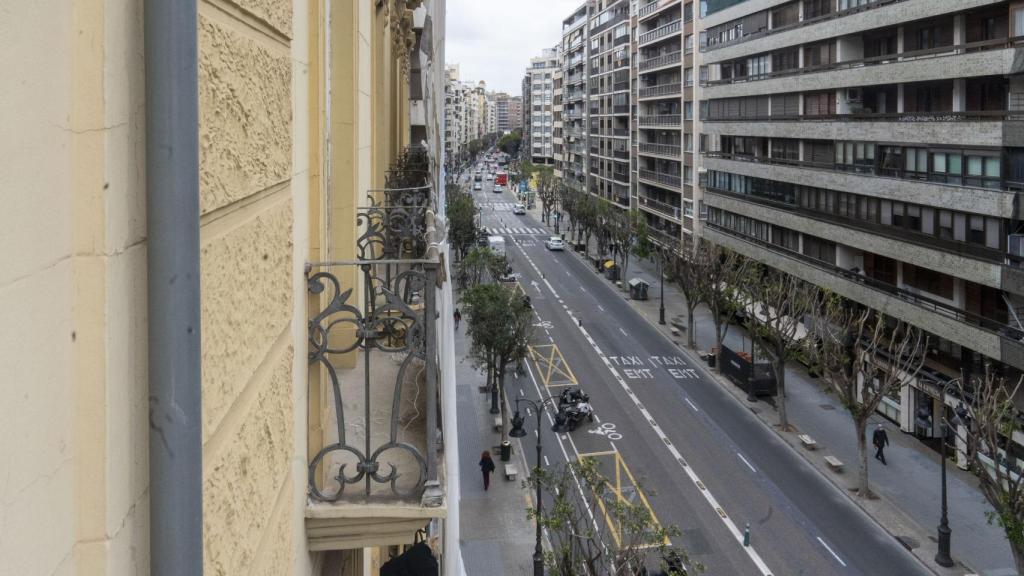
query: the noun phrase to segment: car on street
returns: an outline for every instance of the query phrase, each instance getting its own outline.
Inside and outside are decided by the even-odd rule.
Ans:
[[[493,174],[489,173],[485,176],[485,177],[487,181],[493,180],[494,176]]]
[[[513,213],[517,215],[525,215],[526,213],[526,208],[523,204],[519,203],[515,204],[513,209]]]
[[[504,188],[503,187],[503,186],[499,184],[495,184],[493,187],[493,192],[498,193],[502,192]]]
[[[551,236],[544,242],[545,246],[548,250],[556,251],[560,251],[564,250],[564,243],[561,237],[557,236]]]
[[[473,189],[476,190],[482,190],[482,188],[481,183],[477,182],[476,184],[475,182]]]

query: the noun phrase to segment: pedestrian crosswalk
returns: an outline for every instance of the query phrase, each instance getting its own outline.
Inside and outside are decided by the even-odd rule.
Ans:
[[[494,203],[485,204],[484,207],[490,207],[491,210],[498,211],[512,211],[516,203],[508,202],[492,202]]]
[[[529,227],[484,227],[483,230],[488,235],[532,235],[545,234],[546,232],[545,228]]]

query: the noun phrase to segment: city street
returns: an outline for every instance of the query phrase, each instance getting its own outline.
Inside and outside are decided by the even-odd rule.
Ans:
[[[549,416],[542,432],[546,465],[592,454],[608,477],[627,478],[623,495],[635,502],[647,502],[662,525],[676,525],[682,532],[675,540],[712,574],[891,574],[908,575],[929,573],[912,556],[763,425],[748,410],[709,378],[698,360],[666,339],[623,301],[624,293],[596,274],[575,254],[545,250],[541,224],[528,215],[513,215],[511,193],[495,194],[489,181],[475,195],[485,229],[505,232],[509,258],[537,312],[533,354],[525,377],[508,379],[508,397],[557,395],[564,385],[576,382],[590,395],[598,419],[568,434],[551,433]],[[522,440],[526,458],[532,467],[535,419],[527,419],[528,436]],[[749,523],[750,546],[743,546],[744,530]],[[593,509],[596,521],[603,524],[601,509]]]

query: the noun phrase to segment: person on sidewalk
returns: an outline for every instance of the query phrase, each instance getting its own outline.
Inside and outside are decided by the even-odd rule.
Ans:
[[[883,465],[887,465],[884,455],[884,448],[889,444],[888,436],[883,426],[880,422],[873,433],[872,441],[874,446],[876,447],[876,451],[875,458],[883,463]]]
[[[483,477],[484,490],[487,491],[489,487],[490,477],[491,473],[495,470],[495,465],[491,457],[490,452],[485,450],[482,453],[479,463]]]
[[[454,326],[455,330],[458,330],[461,320],[461,313],[458,308],[456,308],[453,315],[454,321]]]

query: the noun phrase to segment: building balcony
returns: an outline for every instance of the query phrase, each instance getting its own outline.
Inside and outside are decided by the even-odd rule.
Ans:
[[[653,86],[643,87],[639,88],[638,94],[640,99],[660,97],[679,96],[682,91],[682,87],[680,83],[676,82]]]
[[[848,171],[849,167],[828,163],[712,152],[706,152],[703,166],[708,169],[795,184],[912,203],[950,210],[963,210],[963,206],[969,206],[972,213],[1011,219],[1024,219],[1024,207],[1019,196],[1023,187],[1018,183],[1004,180],[999,189],[967,186],[963,184],[945,184],[916,179],[898,178],[899,174],[883,176],[874,172],[874,166],[858,167],[859,171]]]
[[[638,174],[640,180],[677,191],[682,191],[682,180],[680,176],[672,174],[664,173],[646,169],[639,169]]]
[[[660,12],[670,7],[679,5],[681,0],[652,0],[651,2],[639,8],[637,15],[640,20],[643,20]]]
[[[642,194],[637,197],[639,207],[645,210],[667,218],[677,223],[681,223],[682,213],[682,207],[676,206],[653,199]]]
[[[310,423],[310,453],[306,528],[311,550],[332,550],[405,543],[427,522],[447,515],[445,468],[438,460],[441,438],[439,397],[455,391],[440,389],[444,380],[439,372],[437,311],[441,298],[437,288],[441,265],[434,237],[433,195],[426,162],[406,162],[388,173],[388,188],[367,194],[379,203],[357,209],[357,223],[366,231],[357,239],[355,260],[306,264],[309,297],[318,301],[308,324]]]
[[[909,144],[936,144],[947,143],[968,147],[985,147],[1024,146],[1024,112],[1012,111],[978,111],[974,112],[949,112],[861,113],[814,116],[787,115],[753,116],[741,118],[710,117],[702,118],[702,133],[715,134],[834,140],[840,133],[843,140],[866,141],[878,141],[881,133],[885,135],[884,140]]]
[[[638,40],[638,45],[644,45],[661,39],[673,34],[678,34],[682,28],[682,20],[676,20],[668,23],[648,32],[639,35]]]
[[[830,290],[844,297],[876,310],[884,310],[888,315],[907,322],[935,335],[1020,369],[1024,369],[1024,345],[1021,341],[1021,332],[996,321],[866,276],[862,273],[844,269],[728,229],[709,221],[704,224],[704,235],[708,240],[809,282]]]
[[[723,98],[787,92],[808,92],[856,86],[860,87],[891,84],[895,78],[902,83],[907,83],[966,77],[1011,75],[1016,72],[1016,48],[1024,38],[1011,38],[972,43],[834,63],[729,79],[705,82],[702,98]]]
[[[677,51],[667,54],[642,60],[638,65],[638,72],[644,72],[651,71],[671,66],[676,66],[680,64],[682,59],[682,53]]]
[[[653,242],[661,247],[668,248],[678,253],[681,245],[681,234],[677,232],[673,232],[656,228],[652,226],[647,229],[648,238]],[[662,213],[654,212],[658,216],[662,216]]]
[[[639,155],[665,157],[677,160],[681,158],[682,150],[681,146],[677,145],[641,142],[638,146]]]
[[[682,124],[682,116],[678,114],[673,115],[638,115],[638,122],[639,126],[644,127],[671,128],[679,128]]]

